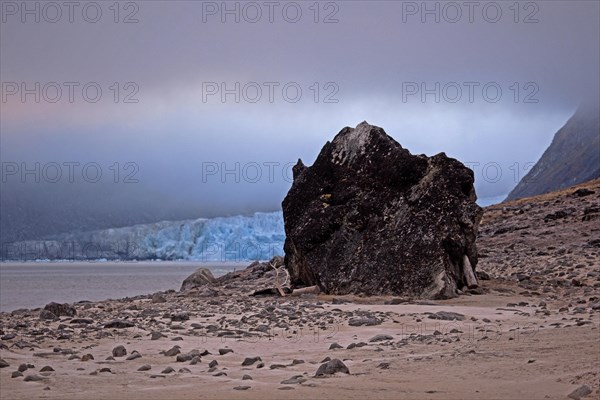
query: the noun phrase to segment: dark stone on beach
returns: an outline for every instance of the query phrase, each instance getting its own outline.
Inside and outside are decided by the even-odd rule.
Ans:
[[[329,350],[340,349],[344,347],[342,346],[337,343],[333,343],[329,346]]]
[[[252,387],[245,385],[240,385],[233,388],[235,390],[240,390],[242,391],[250,389]]]
[[[40,372],[49,372],[56,371],[50,366],[45,366],[40,369]]]
[[[179,346],[175,346],[170,349],[164,352],[164,355],[170,357],[175,356],[181,353],[180,348]]]
[[[362,317],[360,318],[354,318],[350,319],[348,323],[349,323],[350,326],[371,326],[380,325],[382,321],[374,317]]]
[[[578,400],[592,393],[592,389],[589,386],[585,385],[580,386],[580,387],[569,394],[568,397],[574,400]]]
[[[297,375],[282,381],[279,383],[288,385],[295,384],[299,384],[303,383],[307,381],[308,380],[301,375]]]
[[[195,356],[191,359],[190,364],[191,365],[195,365],[200,362],[201,362],[201,357],[199,356]]]
[[[20,364],[18,368],[18,371],[21,372],[25,372],[28,368],[27,364]]]
[[[11,375],[11,379],[12,378],[22,377],[23,375],[21,371],[13,371]]]
[[[257,362],[258,361],[262,361],[260,357],[246,357],[242,363],[242,366],[250,366]]]
[[[431,314],[427,317],[431,319],[444,320],[449,320],[447,321],[456,320],[461,321],[465,319],[465,316],[462,314],[451,312],[443,311],[439,311],[439,312],[432,314]]]
[[[242,380],[253,380],[253,378],[249,375],[246,374],[242,376]]]
[[[175,314],[171,315],[171,320],[174,321],[186,321],[190,319],[190,316],[188,312],[182,312]]]
[[[319,376],[332,375],[338,372],[349,374],[350,372],[346,366],[341,360],[337,359],[333,359],[321,365],[318,369],[315,375],[317,377]]]
[[[86,354],[82,356],[81,361],[85,361],[94,360],[94,359],[93,355],[89,354]]]
[[[180,289],[180,291],[183,291],[202,286],[207,284],[214,283],[215,279],[212,273],[209,269],[205,268],[199,268],[193,273],[184,280]]]
[[[354,129],[346,127],[331,141],[325,144],[312,167],[307,167],[299,160],[293,170],[293,184],[282,204],[286,237],[284,248],[286,266],[296,287],[318,285],[325,294],[405,295],[432,298],[455,297],[457,289],[467,285],[465,274],[465,255],[474,270],[477,264],[476,237],[483,210],[475,203],[474,172],[458,161],[441,153],[432,157],[411,154],[381,129],[363,122]]]
[[[393,340],[393,337],[389,335],[383,334],[378,334],[370,339],[369,342],[377,342],[389,340]]]
[[[212,360],[209,364],[209,368],[216,367],[218,364],[219,363],[215,360]]]
[[[181,368],[177,371],[180,373],[191,373],[191,369],[190,371],[188,368],[182,367],[184,368]]]
[[[12,333],[11,334],[7,334],[2,336],[3,337],[0,337],[1,340],[11,340],[15,338],[16,336],[16,334]]]
[[[220,355],[224,355],[229,353],[233,353],[234,352],[233,349],[225,348],[218,350]]]
[[[151,340],[157,340],[163,337],[167,337],[165,335],[160,332],[156,331],[153,331],[151,334]]]
[[[126,355],[128,353],[123,345],[120,345],[113,348],[112,353],[113,357],[122,357]]]
[[[5,360],[1,359],[0,360],[0,368],[5,368],[10,366]]]
[[[129,361],[137,359],[142,357],[142,356],[138,351],[134,351],[125,359]]]
[[[216,377],[221,376],[227,376],[227,373],[226,373],[222,371],[219,372],[213,375],[214,376]]]
[[[38,375],[26,375],[24,379],[25,382],[35,382],[42,381],[47,378],[45,378]]]
[[[84,318],[75,318],[70,321],[70,324],[81,324],[88,325],[93,323],[93,320]]]
[[[129,321],[121,320],[114,320],[104,324],[104,328],[124,329],[127,328],[133,327],[136,325],[135,324]]]
[[[57,317],[63,316],[72,317],[76,315],[76,309],[72,306],[67,303],[62,304],[51,302],[44,307],[44,311],[49,311]]]
[[[351,349],[363,347],[367,345],[368,344],[364,342],[360,342],[358,343],[352,343],[348,346],[347,347],[348,350],[352,350]]]
[[[145,364],[140,367],[139,367],[137,371],[146,371],[151,370],[151,365],[147,364]]]
[[[281,369],[286,368],[286,365],[280,364],[273,364],[269,367],[271,370],[276,369]]]
[[[385,362],[381,362],[383,363],[378,364],[376,368],[381,369],[389,369],[390,365],[390,363]]]
[[[163,374],[168,374],[176,371],[171,367],[168,367],[166,368],[162,371],[160,372]]]
[[[188,353],[186,354],[181,354],[177,355],[176,360],[178,362],[184,362],[192,360],[194,357],[195,356],[189,353]]]

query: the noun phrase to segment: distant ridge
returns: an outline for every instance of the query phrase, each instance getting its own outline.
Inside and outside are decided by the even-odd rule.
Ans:
[[[553,141],[536,164],[508,195],[505,201],[509,201],[551,192],[594,179],[600,177],[600,107],[588,105],[579,108],[576,112],[555,135]]]

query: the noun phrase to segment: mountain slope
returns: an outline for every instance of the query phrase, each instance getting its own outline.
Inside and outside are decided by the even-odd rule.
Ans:
[[[551,144],[536,164],[510,193],[505,201],[509,201],[546,193],[561,189],[600,177],[600,116],[598,107],[588,107],[578,110],[556,134]]]

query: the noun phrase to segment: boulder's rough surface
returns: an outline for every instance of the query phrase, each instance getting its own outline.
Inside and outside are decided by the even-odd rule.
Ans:
[[[199,268],[193,273],[184,280],[180,290],[183,291],[202,286],[207,284],[214,283],[215,279],[212,273],[209,269],[205,268]]]
[[[465,263],[474,269],[477,263],[476,235],[483,211],[476,203],[473,172],[460,162],[441,153],[432,157],[413,155],[378,127],[363,122],[354,129],[346,127],[332,141],[325,144],[313,166],[307,168],[300,159],[293,169],[294,182],[282,204],[286,236],[285,247],[285,262],[295,286],[318,285],[324,293],[337,294],[362,293],[367,295],[390,294],[442,298],[455,296],[456,290],[467,285]]]

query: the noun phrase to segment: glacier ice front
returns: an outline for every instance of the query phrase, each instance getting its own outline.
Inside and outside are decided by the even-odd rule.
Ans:
[[[257,213],[252,216],[239,216],[197,220],[179,225],[173,225],[148,234],[144,239],[141,247],[153,255],[149,258],[168,259],[185,259],[205,261],[238,261],[261,260],[269,259],[276,255],[282,255],[285,238],[282,212],[274,213]]]
[[[259,212],[249,216],[238,216],[180,221],[165,221],[157,223],[79,233],[65,234],[39,241],[26,241],[3,244],[1,259],[6,260],[125,260],[194,260],[206,262],[231,262],[261,260],[267,260],[277,255],[283,255],[283,247],[285,236],[282,212],[263,213]]]

